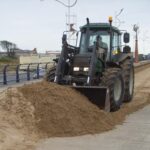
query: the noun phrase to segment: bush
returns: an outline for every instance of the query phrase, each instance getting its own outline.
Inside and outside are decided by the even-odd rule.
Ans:
[[[18,63],[18,58],[17,57],[13,57],[3,56],[4,57],[0,57],[0,63]]]

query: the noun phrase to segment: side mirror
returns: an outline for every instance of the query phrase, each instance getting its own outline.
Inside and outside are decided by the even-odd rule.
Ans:
[[[130,41],[130,34],[126,32],[125,34],[124,32],[124,43],[129,43]]]
[[[131,49],[130,46],[125,46],[123,49],[123,53],[131,53]]]
[[[67,35],[65,34],[63,34],[62,39],[62,43],[65,43],[67,40]]]

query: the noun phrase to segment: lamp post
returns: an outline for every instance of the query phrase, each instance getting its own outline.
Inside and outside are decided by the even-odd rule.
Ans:
[[[68,4],[65,3],[59,0],[54,0],[57,2],[68,8],[68,24],[67,22],[68,28],[68,33],[69,33],[71,25],[70,20],[71,15],[70,14],[70,8],[75,6],[78,0],[75,0],[71,5],[70,0],[68,0]],[[40,0],[43,1],[45,0]]]
[[[138,34],[139,26],[135,24],[133,27],[133,31],[134,31],[136,35],[135,36],[135,63],[138,63],[139,62],[138,53],[139,55],[138,50]]]
[[[68,24],[67,22],[68,28],[68,34],[70,31],[71,26],[70,17],[71,17],[70,12],[70,8],[75,6],[77,2],[77,0],[73,1],[75,2],[71,4],[70,1],[71,0],[68,0],[68,4],[66,4],[63,2],[59,0],[54,0],[56,1],[63,5],[64,6],[68,8]],[[70,39],[68,39],[68,43],[70,43]],[[69,37],[70,37],[70,36],[69,35]]]

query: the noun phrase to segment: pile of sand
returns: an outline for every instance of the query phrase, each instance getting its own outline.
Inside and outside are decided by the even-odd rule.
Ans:
[[[12,88],[0,93],[1,97],[0,98],[0,150],[28,150],[33,149],[35,143],[38,138],[34,131],[34,120],[35,122],[33,111],[34,113],[34,108],[31,104],[31,103],[26,101],[18,91],[16,88]]]
[[[116,124],[121,124],[125,118],[126,115],[135,111],[141,108],[150,103],[150,96],[149,92],[145,92],[140,89],[134,97],[134,101],[130,103],[124,104],[120,110],[116,112],[112,113],[108,113],[101,110],[93,104],[85,97],[75,90],[71,88],[64,86],[57,85],[53,83],[48,83],[43,81],[43,82],[31,84],[32,85],[25,85],[22,87],[16,88],[12,88],[8,89],[1,94],[0,101],[0,145],[5,144],[6,146],[6,142],[14,140],[14,137],[10,138],[10,135],[15,134],[17,138],[14,142],[24,143],[26,142],[27,144],[24,149],[25,149],[27,145],[27,149],[30,149],[35,141],[41,138],[51,137],[72,136],[87,134],[91,134],[100,133],[114,128]],[[3,128],[11,130],[4,133]],[[13,143],[15,146],[20,144]],[[21,149],[19,146],[19,150],[23,150]],[[20,137],[18,141],[18,137]],[[31,140],[33,143],[31,144]]]
[[[97,133],[103,131],[105,131],[111,129],[114,123],[110,115],[107,113],[101,110],[90,102],[89,103],[88,99],[75,90],[71,88],[58,85],[57,85],[53,83],[41,82],[42,83],[38,83],[30,85],[29,85],[19,88],[19,91],[28,102],[31,103],[34,108],[35,126],[40,134],[41,135],[48,136],[71,136],[92,133]]]
[[[13,126],[19,129],[22,129],[26,131],[30,132],[30,134],[35,134],[41,137],[64,136],[72,136],[86,134],[91,134],[98,133],[112,129],[115,125],[121,123],[124,119],[127,114],[133,112],[139,108],[143,107],[148,101],[149,94],[143,93],[145,98],[141,101],[141,92],[140,97],[135,95],[135,99],[132,103],[124,104],[122,108],[118,111],[114,113],[108,113],[101,110],[96,106],[90,102],[87,98],[75,90],[71,88],[58,85],[53,83],[41,82],[39,83],[35,83],[30,85],[26,85],[22,87],[9,89],[1,96],[1,101],[0,105],[5,111],[5,113],[9,113],[9,116],[3,115],[3,120],[7,121]]]

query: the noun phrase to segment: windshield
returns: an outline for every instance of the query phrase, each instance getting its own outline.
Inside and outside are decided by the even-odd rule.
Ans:
[[[87,34],[86,33],[82,33],[80,45],[80,54],[86,53],[89,52],[90,47],[94,46],[94,41],[95,43],[97,38],[99,35],[101,42],[101,44],[102,48],[106,48],[109,49],[110,37],[110,33],[109,35],[108,31],[94,31],[96,32],[90,31],[89,35],[86,39]]]

